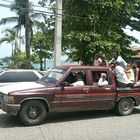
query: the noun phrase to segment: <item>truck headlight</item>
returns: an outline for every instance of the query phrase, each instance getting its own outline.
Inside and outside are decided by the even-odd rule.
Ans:
[[[5,95],[4,98],[4,102],[8,103],[9,104],[13,104],[14,102],[14,97],[9,95]]]

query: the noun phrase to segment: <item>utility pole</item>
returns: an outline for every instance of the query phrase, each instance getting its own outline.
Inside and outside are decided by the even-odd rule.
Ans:
[[[62,65],[61,64],[61,47],[62,33],[62,0],[56,0],[56,11],[55,15],[56,13],[55,18],[55,33],[54,48],[54,66]]]

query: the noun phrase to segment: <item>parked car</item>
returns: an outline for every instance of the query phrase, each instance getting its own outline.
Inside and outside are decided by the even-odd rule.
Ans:
[[[0,74],[0,87],[3,86],[15,83],[16,82],[29,82],[36,81],[42,77],[42,76],[43,75],[36,70],[22,69],[9,69],[2,71]]]

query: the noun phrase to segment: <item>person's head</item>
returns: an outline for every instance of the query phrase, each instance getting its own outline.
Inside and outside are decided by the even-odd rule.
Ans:
[[[119,55],[119,53],[115,52],[112,54],[113,58],[117,59],[117,58]]]
[[[96,61],[100,56],[99,54],[96,54],[95,57]]]
[[[106,58],[105,54],[102,54],[102,59],[105,60]]]
[[[131,69],[132,68],[132,64],[128,63],[127,66],[128,69]]]
[[[134,69],[138,68],[138,64],[136,63],[134,63],[132,67],[134,68],[132,69]]]
[[[82,79],[82,74],[83,73],[80,72],[76,73],[76,79]]]
[[[106,77],[106,73],[101,73],[101,79],[102,77],[105,81]]]

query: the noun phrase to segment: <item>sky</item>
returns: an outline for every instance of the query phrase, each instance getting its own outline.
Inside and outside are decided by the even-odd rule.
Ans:
[[[10,44],[4,43],[0,45],[0,58],[7,57],[5,56],[10,56],[11,54],[12,48]],[[9,9],[8,8],[0,7],[0,20],[5,17],[9,17],[9,15],[12,16],[14,16],[14,13],[11,13]],[[6,28],[6,26],[0,25],[0,38],[3,37],[2,30],[3,32],[4,28]],[[0,0],[0,4],[7,4],[9,3],[4,2],[1,0]],[[7,25],[10,26],[12,25]]]
[[[4,43],[0,45],[0,58],[7,57],[7,56],[11,56],[12,49],[11,45],[7,43]],[[12,17],[10,16],[15,16],[15,14],[9,10],[9,8],[0,7],[0,20],[5,17],[10,17],[8,16]],[[127,33],[127,34],[135,37],[139,40],[140,40],[140,32],[134,31],[133,32],[128,29],[124,31]],[[3,37],[2,31],[7,27],[7,26],[7,25],[2,26],[4,25],[0,25],[0,38]],[[7,0],[3,1],[5,0],[0,0],[0,4],[9,4],[7,5],[11,4],[7,1],[14,1],[12,0]],[[138,44],[135,45],[138,47],[140,47],[140,45]],[[8,25],[9,26],[8,27],[12,27],[14,25]],[[22,47],[22,50],[25,51],[24,47]],[[34,2],[36,1],[37,3],[37,0],[34,0]]]

